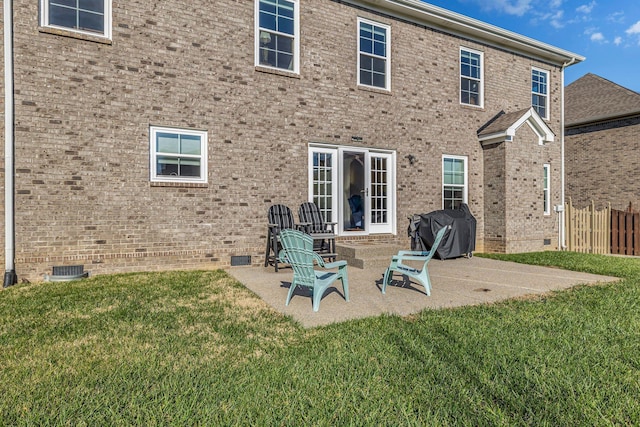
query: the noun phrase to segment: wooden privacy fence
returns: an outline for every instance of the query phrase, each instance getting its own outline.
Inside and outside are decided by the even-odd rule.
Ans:
[[[615,254],[640,256],[640,212],[633,211],[631,203],[626,211],[612,210],[611,215],[611,253]]]
[[[582,209],[573,208],[570,197],[568,202],[565,206],[565,218],[567,250],[585,253],[606,254],[611,254],[611,211],[610,204],[602,210],[596,210],[593,201],[590,206]]]

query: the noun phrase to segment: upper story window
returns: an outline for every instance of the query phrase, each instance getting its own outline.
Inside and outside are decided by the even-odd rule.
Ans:
[[[297,73],[299,60],[299,21],[298,0],[256,0],[256,65],[271,67]]]
[[[548,87],[549,73],[546,71],[533,68],[531,77],[532,85],[532,106],[543,119],[548,119],[549,85]]]
[[[443,174],[443,209],[455,209],[459,208],[461,203],[467,203],[468,192],[467,179],[467,156],[449,156],[445,155],[443,158],[443,164],[442,168]]]
[[[460,48],[460,100],[461,104],[483,107],[483,53],[464,48]]]
[[[92,35],[96,35],[109,38],[111,37],[111,0],[41,0],[41,25],[45,27],[59,28]]]
[[[358,19],[359,36],[358,37],[358,84],[383,89],[390,90],[390,27],[385,25],[376,23],[362,19]]]
[[[157,127],[152,126],[150,130],[151,172],[151,181],[162,182],[184,182],[207,183],[207,132],[188,129],[181,129]]]

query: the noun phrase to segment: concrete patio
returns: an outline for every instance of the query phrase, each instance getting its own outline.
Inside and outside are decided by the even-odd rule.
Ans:
[[[273,267],[231,267],[229,273],[278,311],[291,316],[305,327],[314,327],[347,320],[381,315],[387,313],[405,316],[430,308],[437,309],[495,302],[502,300],[569,288],[576,285],[620,280],[613,277],[574,272],[553,268],[526,265],[477,257],[452,259],[444,261],[434,259],[428,264],[432,283],[431,297],[426,295],[423,287],[415,283],[406,284],[398,274],[394,276],[393,286],[388,287],[385,296],[380,292],[382,278],[387,265],[383,264],[363,269],[348,266],[350,302],[344,300],[340,280],[327,290],[320,304],[319,312],[313,312],[310,294],[299,287],[296,291],[289,306],[284,305],[292,278],[292,270],[286,266],[276,273]]]

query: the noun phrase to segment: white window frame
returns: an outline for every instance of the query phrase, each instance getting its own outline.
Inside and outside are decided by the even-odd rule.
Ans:
[[[480,108],[484,108],[484,52],[460,46],[458,59],[459,61],[459,101],[461,105],[462,105]],[[462,74],[462,56],[463,52],[466,52],[477,55],[479,56],[480,65],[479,63],[480,78],[476,79]],[[478,92],[479,102],[477,105],[475,104],[463,102],[462,95],[463,88],[462,87],[462,79],[464,78],[478,81],[479,88]]]
[[[102,33],[93,31],[83,30],[71,27],[50,24],[49,5],[52,0],[40,0],[40,25],[43,27],[59,29],[76,33],[105,38],[110,40],[112,36],[112,0],[104,0],[104,30]]]
[[[544,215],[551,215],[551,173],[550,164],[543,164],[543,203]]]
[[[382,90],[391,91],[391,27],[388,25],[358,17],[357,22],[357,85],[360,86]],[[386,33],[385,52],[385,56],[381,56],[366,52],[361,52],[361,44],[360,29],[362,24],[372,25],[384,29]],[[361,83],[360,73],[361,69],[361,62],[360,58],[363,54],[367,56],[385,60],[385,86],[383,87]]]
[[[463,203],[468,203],[468,185],[469,187],[468,178],[468,156],[450,155],[442,155],[441,169],[442,173],[442,182],[441,180],[442,188],[442,209],[449,208],[445,206],[445,186],[454,187],[463,189]],[[460,160],[463,162],[464,170],[464,184],[460,185],[458,184],[445,184],[445,169],[444,164],[446,159],[456,160]]]
[[[254,58],[256,67],[262,67],[292,73],[299,74],[300,52],[300,31],[299,0],[286,0],[294,4],[294,31],[293,66],[291,69],[264,64],[260,64],[261,33],[262,33],[260,25],[260,4],[261,0],[255,0],[255,15],[254,19],[255,29],[255,39],[254,43],[255,47]],[[269,33],[274,33],[278,34],[278,32],[270,29],[264,29]],[[283,36],[290,37],[290,34],[282,33]]]
[[[150,148],[150,180],[153,182],[169,182],[192,183],[208,183],[208,132],[191,129],[186,129],[170,127],[150,126],[149,136]],[[200,165],[201,177],[184,177],[176,176],[158,175],[157,166],[157,156],[162,153],[157,152],[156,147],[156,139],[158,133],[167,133],[179,135],[199,136],[201,145],[200,150],[200,155],[188,155],[184,154],[176,156],[182,158],[191,158],[200,160]],[[175,153],[166,153],[170,155],[175,155]]]
[[[549,98],[550,98],[549,93],[550,89],[549,84],[550,86],[550,71],[534,67],[532,67],[531,72],[531,87],[532,99],[534,95],[544,96],[545,100],[545,115],[540,115],[543,119],[548,120],[550,116],[549,107],[550,103]],[[546,92],[533,92],[533,76],[534,72],[540,73],[546,75]],[[533,98],[532,100],[532,107],[533,105]]]

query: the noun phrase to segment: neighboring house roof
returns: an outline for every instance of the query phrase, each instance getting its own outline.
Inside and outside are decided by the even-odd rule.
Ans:
[[[527,123],[538,136],[540,144],[547,142],[553,142],[555,138],[555,134],[539,115],[533,107],[510,113],[506,113],[502,112],[496,116],[478,131],[478,138],[482,144],[490,144],[507,141],[512,141],[518,129],[523,125]]]
[[[357,4],[367,3],[378,9],[382,8],[391,12],[402,18],[452,34],[460,35],[484,42],[511,51],[523,53],[554,64],[567,66],[579,63],[586,59],[582,56],[556,47],[498,27],[418,0],[342,0],[348,3]]]
[[[565,87],[565,126],[568,127],[625,117],[640,114],[640,93],[628,89],[594,74],[589,73]]]

